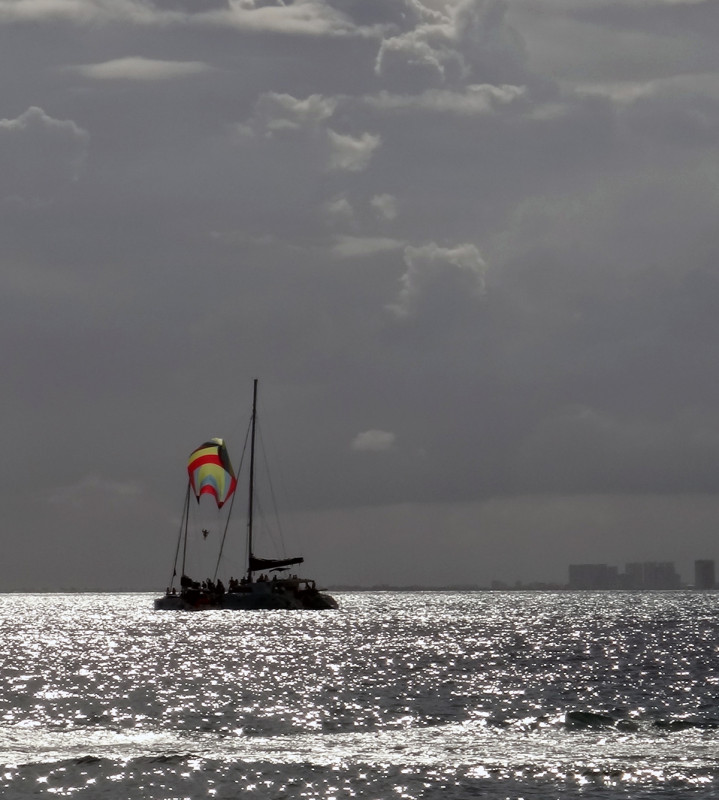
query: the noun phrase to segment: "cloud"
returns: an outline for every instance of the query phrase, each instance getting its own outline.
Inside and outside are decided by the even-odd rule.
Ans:
[[[696,144],[703,145],[716,143],[719,132],[719,91],[717,87],[718,74],[685,75],[669,79],[659,79],[645,83],[641,88],[636,87],[633,94],[622,96],[620,100],[621,119],[635,131],[648,139],[670,141],[678,146],[690,147]]]
[[[324,208],[325,215],[328,220],[333,223],[347,223],[351,225],[355,222],[355,214],[354,209],[348,198],[344,195],[335,197],[325,203]]]
[[[0,133],[4,138],[6,144],[13,136],[18,140],[22,138],[26,141],[52,137],[59,139],[85,142],[88,134],[70,120],[58,120],[48,115],[40,108],[32,106],[16,119],[0,119]]]
[[[500,82],[513,82],[518,78],[527,74],[527,60],[523,38],[507,20],[507,11],[510,5],[504,0],[461,0],[453,8],[452,20],[453,36],[457,43],[457,50],[462,53],[463,73],[472,83],[477,79],[493,83]]]
[[[229,11],[235,5],[252,9],[258,4],[251,0],[244,0],[238,3],[234,3],[230,0],[147,0],[147,4],[158,11],[173,12],[180,12],[184,14],[200,14],[205,13],[211,10],[222,10]]]
[[[0,0],[0,24],[4,22],[36,22],[50,24],[58,22],[68,22],[80,26],[127,21],[137,24],[157,24],[162,19],[166,21],[174,16],[181,18],[181,14],[175,15],[161,11],[150,3],[138,3],[133,0],[51,0]]]
[[[285,93],[270,93],[262,95],[256,102],[252,113],[244,122],[234,126],[236,146],[244,152],[243,160],[251,159],[255,165],[264,164],[264,174],[258,170],[258,179],[263,183],[260,192],[255,192],[254,198],[271,191],[279,180],[286,187],[291,186],[291,193],[305,194],[308,187],[316,185],[318,174],[327,173],[331,175],[327,182],[328,193],[319,200],[321,208],[311,208],[304,202],[302,207],[304,212],[326,221],[332,217],[335,224],[339,222],[340,211],[347,222],[351,222],[350,208],[352,204],[349,186],[344,178],[336,184],[332,182],[332,176],[358,174],[367,170],[381,145],[381,137],[368,132],[338,132],[334,127],[340,101],[336,98],[317,94],[302,98]],[[344,115],[342,121],[352,128],[357,128],[351,116]],[[286,194],[284,198],[273,198],[275,204],[289,201],[291,194]],[[347,203],[337,204],[337,197],[344,197]],[[269,181],[271,173],[276,173],[276,177]]]
[[[446,50],[440,50],[432,46],[420,32],[415,31],[388,39],[383,40],[379,50],[375,67],[377,75],[410,93],[418,85],[443,85],[447,80],[447,74],[449,70],[458,75],[461,71],[460,59],[457,54]]]
[[[397,198],[389,194],[379,194],[372,197],[370,201],[371,206],[380,219],[391,221],[397,218],[398,214],[398,205]]]
[[[522,37],[506,22],[507,3],[500,0],[461,0],[446,6],[443,18],[383,40],[380,46],[375,64],[376,73],[392,86],[408,93],[431,88],[454,87],[478,82],[487,83],[512,83],[527,76],[526,61]]]
[[[469,297],[478,297],[484,293],[486,265],[475,245],[465,244],[450,248],[441,247],[433,243],[418,247],[409,246],[404,249],[404,260],[407,268],[401,279],[401,289],[396,302],[388,307],[397,317],[404,318],[427,312],[439,303],[443,313],[451,313],[453,303],[463,303]]]
[[[374,31],[378,30],[390,33],[413,28],[420,24],[439,22],[443,19],[443,14],[419,0],[328,0],[328,5],[336,8],[354,21],[357,25]]]
[[[382,452],[392,450],[395,446],[396,442],[396,438],[395,434],[387,431],[371,429],[360,433],[355,437],[351,444],[351,449],[357,451],[363,451]]]
[[[331,154],[329,158],[329,168],[342,171],[357,172],[364,170],[368,165],[374,153],[381,144],[381,137],[364,132],[360,137],[340,134],[328,129],[328,135],[331,148]]]
[[[322,0],[296,0],[292,3],[270,4],[249,0],[229,4],[229,8],[209,12],[197,17],[199,23],[230,27],[240,30],[256,33],[272,33],[290,36],[317,37],[345,37],[354,33],[359,34],[357,27],[348,16]]]
[[[429,89],[417,94],[392,94],[384,92],[364,98],[367,104],[378,109],[392,111],[423,111],[440,114],[449,113],[468,116],[492,113],[502,106],[512,103],[526,96],[526,87],[508,85],[496,86],[484,84],[468,86],[462,92],[434,89]]]
[[[5,198],[21,198],[31,203],[36,200],[54,198],[79,176],[90,138],[88,132],[72,121],[53,118],[38,107],[32,106],[15,119],[0,119],[0,166],[3,176],[1,191]]]
[[[591,81],[574,83],[572,89],[578,93],[594,93],[607,96],[617,103],[631,103],[642,97],[655,97],[688,96],[693,99],[703,97],[708,99],[719,100],[719,90],[716,79],[716,73],[689,73],[640,81],[636,80],[614,81]]]
[[[385,237],[368,237],[344,236],[337,237],[332,247],[332,254],[340,258],[370,257],[383,252],[391,252],[402,248],[405,243],[401,241]]]
[[[535,3],[520,0],[511,4],[512,21],[522,32],[529,60],[534,70],[565,83],[643,81],[680,74],[716,70],[719,63],[716,45],[716,33],[719,14],[717,6],[712,0],[621,0],[614,2],[595,0],[579,3],[572,0],[549,0],[540,6]],[[656,59],[655,55],[661,47],[662,59]]]
[[[69,69],[85,77],[100,80],[118,80],[151,81],[174,79],[207,72],[213,70],[206,63],[194,61],[164,61],[139,57],[127,57],[96,64],[77,65]]]
[[[159,0],[144,2],[132,0],[7,0],[0,0],[0,22],[43,22],[49,24],[59,21],[73,23],[78,26],[126,23],[147,28],[187,28],[191,27],[242,31],[258,34],[265,33],[307,37],[346,36],[355,32],[357,27],[348,17],[321,0],[298,0],[292,3],[269,4],[252,0],[239,0],[233,3],[226,0],[209,0],[203,3],[192,0]]]
[[[322,127],[325,122],[332,117],[337,105],[336,100],[316,94],[311,95],[303,99],[299,99],[287,94],[270,92],[261,96],[256,105],[251,125],[270,136],[287,131],[316,130]]]

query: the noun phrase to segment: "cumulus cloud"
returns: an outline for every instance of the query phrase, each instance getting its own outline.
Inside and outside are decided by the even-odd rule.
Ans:
[[[462,0],[453,7],[452,18],[453,35],[462,58],[463,75],[472,82],[478,79],[494,83],[500,81],[512,80],[526,74],[526,54],[523,38],[507,21],[508,3],[504,0]]]
[[[329,161],[329,168],[342,171],[357,172],[364,170],[368,165],[374,153],[381,144],[381,137],[366,132],[358,137],[340,134],[328,129],[328,134],[331,150]]]
[[[498,0],[462,0],[458,3],[446,5],[444,17],[381,41],[375,65],[376,73],[396,88],[411,92],[429,88],[454,87],[477,82],[498,83],[514,82],[517,78],[526,76],[526,57],[522,38],[506,21],[507,4]]]
[[[440,49],[432,46],[425,38],[428,33],[424,31],[414,31],[382,41],[377,58],[375,68],[377,74],[397,88],[410,92],[418,86],[442,86],[447,80],[449,71],[457,78],[461,72],[461,64],[458,54],[446,48]]]
[[[496,111],[498,107],[510,104],[526,96],[526,87],[506,85],[496,86],[486,84],[469,86],[460,92],[435,89],[429,89],[417,94],[394,94],[384,91],[372,96],[366,96],[365,101],[368,105],[382,110],[399,111],[412,110],[443,114],[448,113],[465,116],[471,116],[490,113]]]
[[[475,245],[466,244],[447,249],[433,243],[419,247],[407,246],[404,251],[404,260],[407,268],[401,279],[401,289],[396,302],[387,308],[397,316],[403,318],[417,315],[432,308],[451,315],[453,303],[463,302],[469,297],[478,297],[484,293],[485,285],[486,264]]]
[[[74,72],[88,78],[99,80],[118,80],[151,81],[181,78],[210,71],[213,69],[203,62],[191,61],[164,61],[139,57],[127,57],[96,64],[79,65],[69,68]]]
[[[243,0],[229,4],[229,8],[209,12],[198,17],[197,21],[206,24],[210,23],[256,33],[272,33],[290,36],[317,37],[344,37],[358,32],[356,24],[344,13],[323,0],[297,0],[292,3],[268,3],[257,0]]]
[[[353,206],[345,195],[332,198],[324,204],[324,211],[326,219],[332,223],[343,223],[351,225],[355,222],[355,214]]]
[[[287,94],[270,92],[263,95],[257,102],[252,122],[252,126],[262,131],[269,136],[286,131],[315,130],[321,127],[325,121],[332,117],[337,104],[336,100],[316,94],[311,95],[303,99],[299,99]]]
[[[5,198],[12,197],[23,198],[31,202],[54,197],[78,176],[85,157],[90,137],[87,131],[71,120],[60,120],[49,115],[41,108],[32,106],[15,119],[0,119],[0,166],[3,178],[0,190]]]
[[[255,104],[254,112],[248,120],[236,127],[240,140],[264,139],[268,145],[293,142],[295,147],[300,143],[307,148],[302,160],[297,159],[298,149],[284,152],[285,157],[299,163],[320,162],[319,166],[324,170],[341,173],[358,173],[364,171],[381,145],[381,136],[367,132],[356,134],[339,132],[328,125],[334,118],[339,102],[337,98],[315,94],[301,99],[286,93],[276,93],[270,92],[262,95]],[[334,200],[325,201],[325,210],[339,210],[339,206],[332,206]]]
[[[379,452],[391,450],[395,447],[396,437],[394,433],[376,429],[372,429],[357,434],[351,444],[351,449],[357,451],[366,451]]]
[[[398,205],[397,198],[392,195],[384,193],[373,196],[370,201],[370,205],[380,219],[391,221],[397,218],[398,214]]]

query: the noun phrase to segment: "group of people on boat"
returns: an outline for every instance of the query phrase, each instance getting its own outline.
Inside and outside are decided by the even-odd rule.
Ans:
[[[202,581],[196,581],[185,574],[181,576],[179,591],[174,585],[167,588],[165,599],[156,601],[156,608],[180,608],[203,609],[226,608],[309,608],[313,609],[336,608],[337,604],[332,598],[318,590],[314,580],[299,577],[295,574],[284,576],[262,573],[254,581],[251,575],[240,579],[230,577],[227,588],[221,580],[214,581],[208,578]]]
[[[185,574],[182,574],[180,581],[180,589],[179,596],[184,599],[198,605],[213,605],[221,602],[226,590],[223,582],[219,579],[215,582],[208,578],[200,582],[194,580]],[[178,593],[174,586],[166,588],[166,597],[177,597]]]
[[[207,592],[211,594],[224,594],[226,590],[223,583],[220,578],[216,582],[208,578],[200,582],[195,581],[183,573],[180,580],[180,584],[183,591],[192,590]]]
[[[253,581],[245,576],[239,579],[230,576],[227,589],[221,579],[213,580],[208,578],[200,582],[192,579],[184,573],[180,580],[180,597],[206,598],[214,600],[221,600],[226,593],[240,593],[249,591]],[[284,577],[280,577],[276,574],[270,578],[268,574],[261,573],[254,583],[270,583],[273,589],[277,587],[291,587],[296,591],[300,589],[300,583],[304,583],[304,591],[316,592],[315,580],[302,580],[295,574]],[[177,590],[174,586],[166,588],[166,596],[178,596]]]

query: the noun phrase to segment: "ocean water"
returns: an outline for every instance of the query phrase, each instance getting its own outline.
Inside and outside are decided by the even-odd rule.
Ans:
[[[317,612],[156,612],[150,594],[0,594],[0,796],[7,799],[30,797],[119,798],[503,798],[719,798],[719,594],[683,592],[549,593],[537,592],[337,592],[341,610]]]

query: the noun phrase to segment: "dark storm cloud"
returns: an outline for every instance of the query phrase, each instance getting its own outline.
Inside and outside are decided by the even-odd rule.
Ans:
[[[636,539],[646,544],[655,506],[682,508],[689,493],[717,493],[719,442],[717,211],[716,126],[718,114],[711,6],[702,3],[528,4],[521,0],[233,2],[0,2],[0,65],[6,78],[0,101],[1,288],[6,445],[16,454],[6,488],[13,500],[10,525],[53,552],[48,527],[83,548],[104,525],[106,538],[125,537],[124,572],[148,548],[157,560],[174,533],[185,456],[200,439],[224,434],[233,450],[240,446],[251,377],[259,375],[294,489],[288,501],[323,540],[336,523],[361,540],[365,520],[375,520],[404,559],[406,527],[417,526],[416,550],[429,546],[427,514],[442,526],[445,545],[464,555],[486,551],[501,564],[519,541],[529,554],[533,513],[552,537],[551,504],[561,545],[568,546],[572,522],[594,511],[610,525],[639,516]],[[94,566],[115,586],[110,564],[87,556],[72,581]],[[676,551],[667,529],[647,556]],[[707,515],[696,513],[691,536],[705,542]],[[595,541],[581,535],[571,552],[596,555]],[[663,21],[675,12],[683,22],[669,43]],[[470,533],[472,512],[484,521],[484,538]],[[485,526],[506,526],[506,540]]]

